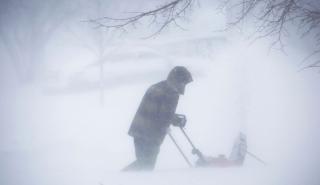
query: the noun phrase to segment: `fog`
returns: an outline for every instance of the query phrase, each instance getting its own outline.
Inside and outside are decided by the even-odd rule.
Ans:
[[[216,31],[226,28],[227,16],[216,9],[218,2],[201,0],[188,14],[186,19],[179,22],[183,29],[172,25],[154,37],[145,38],[156,31],[158,26],[152,27],[142,23],[125,31],[100,29],[85,21],[96,17],[109,16],[116,17],[126,15],[130,12],[144,11],[160,4],[155,0],[122,1],[40,0],[17,1],[0,1],[0,88],[0,185],[86,185],[101,184],[105,185],[176,184],[207,184],[246,185],[250,184],[273,185],[316,185],[320,183],[318,173],[320,169],[319,130],[320,87],[319,83],[320,77],[318,71],[311,69],[300,70],[304,66],[303,59],[309,54],[311,46],[315,45],[312,38],[303,39],[294,35],[287,40],[285,52],[270,47],[271,39],[266,38],[253,41],[247,38],[253,28],[250,23],[243,24],[243,30]],[[186,114],[188,121],[185,129],[197,147],[207,156],[229,155],[235,138],[241,132],[246,134],[248,142],[248,150],[263,159],[267,164],[263,164],[248,155],[242,167],[225,168],[189,168],[171,141],[167,137],[162,145],[154,172],[120,172],[123,168],[135,159],[133,140],[127,133],[145,91],[153,84],[166,79],[169,72],[173,67],[180,65],[187,67],[193,75],[193,82],[187,85],[185,95],[180,97],[177,113]],[[190,160],[194,162],[198,159],[191,153],[191,148],[178,128],[172,127],[172,133]]]

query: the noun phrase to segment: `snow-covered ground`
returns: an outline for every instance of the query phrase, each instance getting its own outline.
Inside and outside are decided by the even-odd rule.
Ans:
[[[317,131],[319,127],[316,108],[319,107],[319,100],[316,95],[318,91],[316,85],[317,75],[312,73],[298,73],[297,68],[282,57],[268,55],[257,47],[250,47],[245,51],[242,46],[229,45],[214,58],[199,62],[190,58],[184,63],[194,75],[194,82],[187,87],[186,95],[181,98],[177,112],[188,115],[187,131],[198,147],[207,155],[215,156],[222,153],[229,155],[233,142],[239,131],[246,132],[248,139],[248,149],[266,161],[267,165],[263,165],[248,156],[242,168],[189,169],[175,147],[168,139],[164,141],[155,172],[141,173],[123,173],[119,170],[135,159],[132,140],[127,134],[130,123],[145,91],[151,84],[166,78],[168,71],[161,70],[156,78],[146,79],[139,82],[105,88],[105,102],[103,108],[100,103],[98,90],[84,93],[46,94],[41,86],[18,86],[4,84],[1,108],[2,131],[1,140],[1,184],[24,185],[52,185],[88,185],[96,184],[113,185],[167,184],[204,185],[218,184],[233,185],[246,184],[285,185],[315,185],[320,181],[315,173],[319,170],[318,149],[316,141],[320,140]],[[190,154],[190,147],[177,129],[173,128],[172,132],[193,162],[197,159]],[[127,64],[124,70],[137,69],[136,64]],[[124,72],[120,67],[118,73]],[[144,69],[147,75],[149,69]]]
[[[181,185],[319,185],[320,156],[319,141],[320,121],[319,117],[320,99],[319,75],[310,70],[299,72],[295,63],[302,54],[298,52],[286,56],[281,53],[267,53],[269,45],[257,44],[249,45],[220,36],[212,35],[214,28],[224,24],[219,17],[214,17],[211,9],[193,14],[196,29],[185,32],[179,31],[150,40],[130,40],[120,43],[121,47],[110,55],[105,65],[104,106],[100,102],[99,65],[91,54],[85,49],[75,45],[64,32],[59,32],[47,48],[47,68],[54,71],[55,82],[47,81],[32,85],[21,85],[15,79],[15,73],[9,63],[0,63],[0,185]],[[194,76],[194,82],[187,86],[186,93],[180,100],[177,112],[186,115],[188,119],[186,130],[194,142],[204,154],[211,156],[222,154],[229,155],[234,140],[240,131],[247,135],[249,151],[257,155],[267,163],[266,167],[248,156],[243,166],[238,168],[220,168],[190,169],[168,138],[163,143],[155,172],[127,173],[119,172],[122,168],[134,160],[133,139],[126,135],[132,119],[145,91],[150,85],[166,78],[169,71],[174,65],[185,65]],[[197,161],[186,141],[177,128],[172,128],[172,133],[192,161]],[[207,20],[202,20],[202,14],[206,15]],[[3,61],[11,61],[3,56]],[[5,53],[0,49],[0,55]]]

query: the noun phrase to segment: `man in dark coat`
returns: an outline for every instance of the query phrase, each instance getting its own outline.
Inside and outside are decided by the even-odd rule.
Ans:
[[[134,138],[134,144],[135,148],[136,160],[124,169],[124,171],[137,170],[153,170],[156,162],[160,147],[167,133],[168,128],[172,123],[174,126],[185,127],[185,120],[183,120],[175,113],[179,98],[179,95],[183,95],[185,90],[185,86],[192,81],[192,77],[189,71],[185,67],[177,66],[170,71],[167,79],[151,86],[147,91],[144,96],[130,127],[128,134]]]

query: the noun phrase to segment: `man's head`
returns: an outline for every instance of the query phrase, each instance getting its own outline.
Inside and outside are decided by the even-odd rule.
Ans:
[[[170,72],[168,76],[167,80],[169,84],[174,90],[180,94],[184,94],[186,84],[187,84],[193,81],[191,74],[185,67],[181,66],[175,66]]]

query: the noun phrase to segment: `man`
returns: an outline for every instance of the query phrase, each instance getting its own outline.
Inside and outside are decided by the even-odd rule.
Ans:
[[[139,170],[153,170],[156,162],[160,147],[167,133],[168,128],[171,124],[175,126],[184,127],[185,125],[185,120],[183,120],[175,113],[179,98],[179,95],[183,95],[185,90],[185,86],[192,81],[192,77],[189,71],[185,67],[177,66],[171,70],[166,80],[160,82],[151,86],[147,91],[144,96],[136,114],[130,127],[128,134],[133,137],[134,141],[136,160],[124,169],[122,171]]]

